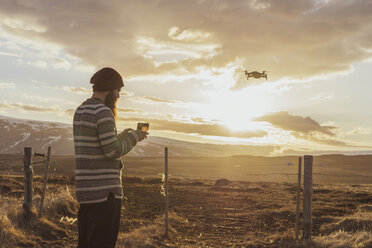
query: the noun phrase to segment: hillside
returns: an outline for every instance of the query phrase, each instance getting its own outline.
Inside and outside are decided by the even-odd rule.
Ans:
[[[49,145],[53,147],[52,152],[55,155],[74,155],[72,125],[62,123],[27,120],[0,116],[0,132],[1,136],[0,143],[0,154],[23,154],[23,148],[29,146],[38,152],[45,152]],[[229,156],[239,154],[268,156],[275,148],[271,146],[256,146],[234,145],[222,145],[188,142],[160,137],[154,137],[150,134],[146,140],[140,143],[127,155],[137,157],[142,156],[151,157],[160,157],[164,152],[164,146],[169,147],[169,156],[191,156],[214,157]]]
[[[72,126],[64,123],[29,120],[0,116],[0,154],[23,154],[24,147],[32,147],[33,151],[45,153],[48,146],[53,146],[52,155],[73,155],[74,153]],[[169,156],[178,157],[224,157],[236,155],[265,156],[272,156],[275,151],[280,151],[282,146],[256,145],[243,145],[221,144],[216,144],[189,142],[168,138],[151,136],[151,131],[148,139],[140,142],[126,157],[162,157],[164,152],[164,147],[169,147]],[[372,155],[372,150],[364,150],[347,152],[341,151],[304,151],[288,150],[281,155],[295,155],[295,156],[307,154],[319,155],[340,153],[346,155]]]

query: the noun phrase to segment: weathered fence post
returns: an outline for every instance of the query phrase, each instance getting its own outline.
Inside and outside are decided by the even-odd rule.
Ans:
[[[299,215],[300,197],[301,181],[301,177],[302,157],[299,157],[298,164],[298,180],[297,189],[296,208],[295,233],[295,238],[297,241],[299,234]]]
[[[304,220],[303,231],[303,239],[311,239],[312,225],[312,191],[313,193],[312,186],[312,174],[313,160],[313,156],[309,155],[305,155],[304,158],[304,190],[303,211]]]
[[[164,181],[165,185],[165,236],[168,237],[168,212],[169,204],[168,187],[168,149],[169,148],[165,147],[165,183]]]
[[[49,145],[48,149],[46,162],[45,166],[44,175],[43,189],[42,193],[40,206],[39,213],[39,217],[41,217],[43,208],[43,204],[45,196],[47,182],[48,170],[50,160],[51,148]]]
[[[24,218],[27,219],[30,215],[31,210],[32,206],[32,198],[33,190],[32,186],[33,176],[33,172],[31,158],[32,148],[30,147],[25,147],[24,150],[24,195],[23,210]]]

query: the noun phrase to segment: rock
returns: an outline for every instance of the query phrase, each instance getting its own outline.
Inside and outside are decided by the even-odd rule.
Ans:
[[[218,179],[217,181],[216,179],[215,186],[220,187],[229,186],[230,182],[229,180],[225,179]]]

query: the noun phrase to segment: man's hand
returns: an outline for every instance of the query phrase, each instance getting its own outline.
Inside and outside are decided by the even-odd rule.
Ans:
[[[146,138],[147,138],[148,132],[145,132],[141,130],[135,130],[134,132],[136,133],[139,141],[141,141]]]
[[[123,140],[123,139],[129,132],[134,131],[132,128],[128,128],[126,129],[119,134],[118,136],[119,140]]]
[[[122,132],[124,135],[132,131],[135,131],[131,128],[128,128],[123,131]]]

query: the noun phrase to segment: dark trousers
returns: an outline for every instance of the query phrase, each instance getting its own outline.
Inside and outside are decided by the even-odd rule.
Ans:
[[[114,248],[116,243],[117,238],[119,229],[120,221],[121,199],[115,199],[113,194],[110,192],[108,199],[104,202],[100,203],[84,204],[80,204],[78,215],[78,231],[79,233],[78,248]]]

